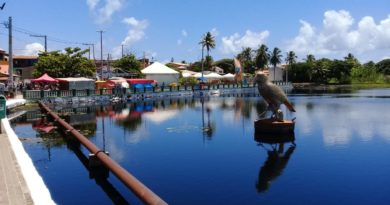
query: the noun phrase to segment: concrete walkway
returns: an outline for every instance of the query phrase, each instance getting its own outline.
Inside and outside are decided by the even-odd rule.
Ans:
[[[25,181],[23,177],[19,166],[16,160],[16,158],[6,134],[0,134],[0,204],[4,204],[27,205],[33,204],[33,202],[29,190]]]

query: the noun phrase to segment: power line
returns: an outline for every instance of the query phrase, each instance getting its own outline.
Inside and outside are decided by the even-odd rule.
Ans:
[[[46,53],[47,51],[47,36],[45,35],[31,35],[29,36],[36,37],[43,37],[45,42],[45,47],[44,45],[45,51]]]
[[[103,79],[103,48],[102,33],[104,32],[103,30],[100,30],[96,32],[100,32],[100,38],[101,54],[101,69],[100,71],[101,79]]]
[[[50,41],[63,44],[70,45],[83,45],[84,43],[85,42],[80,42],[64,40],[59,38],[54,37],[46,35],[45,34],[47,42],[48,41]],[[43,36],[43,35],[26,29],[19,27],[13,25],[12,30],[16,32],[24,34],[30,36]],[[8,27],[8,22],[4,22],[2,23],[7,29]]]

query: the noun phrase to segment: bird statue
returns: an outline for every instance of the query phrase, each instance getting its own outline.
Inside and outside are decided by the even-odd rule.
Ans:
[[[272,118],[278,121],[283,121],[283,113],[280,108],[280,105],[283,104],[292,112],[296,112],[292,104],[288,101],[287,96],[283,90],[278,86],[272,83],[265,74],[266,73],[261,72],[257,72],[255,76],[255,81],[258,85],[258,89],[260,94],[268,104],[268,105],[272,112],[273,113],[271,117]]]

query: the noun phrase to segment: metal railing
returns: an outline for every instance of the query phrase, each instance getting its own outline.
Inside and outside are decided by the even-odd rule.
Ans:
[[[126,186],[141,200],[146,204],[161,205],[168,204],[158,196],[131,174],[108,156],[105,152],[101,150],[97,147],[90,141],[84,136],[64,120],[59,117],[55,112],[51,111],[51,109],[43,103],[39,102],[40,107],[49,115],[53,118],[54,122],[58,123],[64,130],[72,135],[76,139],[96,157],[102,164],[114,174],[115,174],[120,181]]]

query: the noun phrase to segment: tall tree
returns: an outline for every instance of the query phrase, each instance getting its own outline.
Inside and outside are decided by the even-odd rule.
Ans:
[[[244,72],[252,72],[253,70],[253,64],[254,66],[253,57],[253,50],[249,47],[245,48],[243,48],[243,50],[237,55],[237,59],[239,59],[242,64]]]
[[[113,67],[124,69],[123,70],[128,72],[140,74],[141,64],[136,58],[135,55],[130,53],[131,54],[126,55],[119,59],[114,61],[112,65],[113,65]]]
[[[256,51],[255,62],[256,67],[262,70],[267,66],[270,58],[270,54],[268,52],[268,47],[266,45],[262,44]]]
[[[314,63],[316,59],[315,59],[314,55],[310,54],[309,53],[306,57],[306,63],[310,63],[308,64]]]
[[[390,59],[385,59],[383,60],[382,60],[375,65],[376,68],[378,72],[382,73],[386,75],[390,75]]]
[[[219,67],[223,69],[224,71],[224,73],[234,73],[235,71],[235,69],[233,59],[229,58],[230,59],[222,59],[215,62],[214,61],[214,65]]]
[[[332,61],[326,58],[322,58],[322,59],[317,60],[312,71],[312,80],[317,83],[327,83],[330,78],[331,67]]]
[[[281,63],[281,57],[282,59],[281,50],[279,48],[275,47],[272,52],[271,54],[270,63],[273,65],[274,69],[274,77],[273,75],[274,79],[273,79],[275,82],[275,75],[276,65]]]
[[[215,48],[216,44],[215,43],[215,39],[213,35],[212,36],[211,32],[207,32],[203,37],[200,43],[202,46],[202,50],[205,46],[207,52],[207,56],[210,56],[210,49],[211,49]],[[203,57],[202,58],[203,60]]]
[[[297,56],[296,55],[294,51],[289,51],[287,54],[286,58],[285,60],[288,65],[288,68],[286,66],[286,82],[288,82],[288,69],[290,69],[292,68],[292,65],[296,63]]]
[[[315,64],[316,60],[313,54],[308,54],[306,57],[306,63],[310,66],[306,67],[308,68],[309,77],[309,81],[312,81],[313,73],[315,68]]]
[[[348,54],[348,55],[344,57],[345,62],[351,65],[352,67],[359,66],[360,64],[358,60],[353,54],[349,53]]]
[[[59,51],[45,52],[39,54],[38,63],[34,64],[34,68],[33,75],[36,77],[40,76],[45,73],[53,77],[74,77],[78,76],[87,77],[95,77],[96,68],[93,62],[83,55],[90,50],[82,50],[78,47],[74,48],[69,47],[64,49],[65,53]]]

